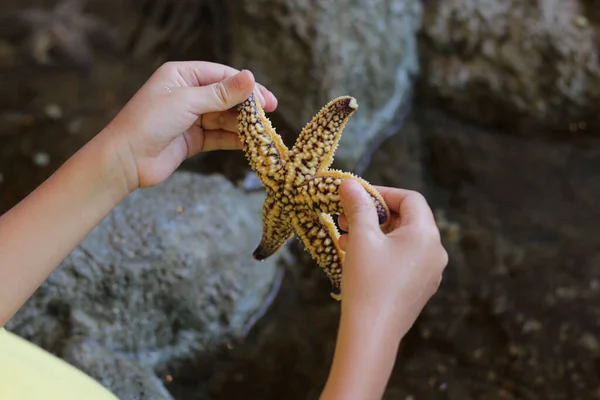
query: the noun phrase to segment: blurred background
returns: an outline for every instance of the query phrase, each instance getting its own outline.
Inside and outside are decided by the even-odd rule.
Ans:
[[[2,0],[0,7],[0,209],[3,213],[23,198],[107,123],[160,64],[170,60],[208,60],[248,69],[280,99],[277,111],[268,117],[290,146],[302,127],[329,99],[346,94],[356,97],[360,106],[343,133],[334,166],[358,173],[374,184],[421,190],[433,208],[451,259],[440,288],[404,341],[384,399],[600,399],[600,247],[598,239],[600,172],[600,65],[598,59],[600,4],[592,0],[427,0],[311,1],[293,0]],[[328,279],[295,241],[263,264],[250,259],[260,235],[261,191],[253,184],[243,152],[214,152],[193,157],[166,184],[139,192],[121,206],[71,254],[6,328],[45,348],[95,377],[122,399],[317,399],[326,379],[334,348],[340,305],[330,299]]]

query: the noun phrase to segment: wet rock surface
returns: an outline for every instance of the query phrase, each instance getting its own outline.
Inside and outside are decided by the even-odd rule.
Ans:
[[[202,357],[231,340],[244,335],[255,312],[259,311],[272,286],[277,284],[277,263],[284,251],[261,263],[250,258],[261,231],[260,212],[264,196],[260,193],[246,195],[221,176],[202,176],[185,172],[178,172],[161,185],[133,193],[106,218],[67,258],[50,276],[44,284],[8,324],[8,329],[77,365],[124,398],[154,398],[147,394],[156,391],[156,377],[150,371],[166,371],[178,363]],[[143,392],[141,397],[130,397]]]
[[[354,0],[331,2],[307,2],[299,0],[257,1],[230,1],[230,24],[232,31],[230,62],[234,67],[251,69],[260,81],[269,87],[279,99],[279,112],[282,124],[274,124],[280,131],[289,130],[291,137],[296,138],[302,127],[328,102],[337,96],[352,95],[358,99],[359,109],[345,129],[336,157],[336,163],[345,169],[351,169],[361,157],[364,151],[386,125],[391,123],[409,92],[418,69],[415,33],[420,26],[422,7],[420,0],[373,1],[366,3]]]

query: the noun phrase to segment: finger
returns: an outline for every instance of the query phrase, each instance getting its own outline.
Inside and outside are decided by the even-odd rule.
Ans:
[[[424,225],[435,224],[435,219],[433,213],[424,196],[419,192],[410,190],[378,186],[375,186],[386,202],[391,212],[399,214],[400,218],[400,226],[404,226],[412,224]]]
[[[242,150],[242,143],[240,139],[238,134],[233,132],[221,130],[208,131],[204,130],[204,144],[201,151],[228,150]]]
[[[386,234],[395,230],[400,226],[400,222],[399,215],[395,212],[390,212],[391,216],[391,224],[390,224],[381,230]],[[346,218],[345,214],[341,214],[338,218],[338,224],[340,228],[343,232],[348,232],[349,227],[347,218]]]
[[[190,111],[198,115],[213,112],[225,111],[233,108],[248,98],[253,91],[255,84],[254,78],[251,72],[244,70],[237,74],[222,81],[210,85],[199,87],[189,87],[179,88],[183,101],[187,106]]]
[[[267,112],[272,112],[277,108],[278,102],[278,101],[274,94],[263,86],[263,85],[257,83],[257,87],[259,88],[259,92],[264,96],[264,104],[262,101],[261,104],[262,106],[266,113]]]
[[[183,62],[172,62],[164,64],[166,69],[173,68],[182,77],[187,85],[193,87],[200,87],[214,84],[237,75],[240,71],[232,67],[222,64],[203,61],[185,61]],[[275,110],[278,103],[275,96],[261,84],[257,84],[259,91],[257,96],[261,105],[267,113]]]
[[[342,234],[338,239],[338,244],[341,250],[345,252],[347,251],[348,238],[348,234]]]
[[[349,228],[347,217],[346,218],[345,214],[341,214],[338,218],[338,224],[341,230],[347,232]]]
[[[187,62],[177,63],[179,73],[184,79],[189,86],[205,86],[220,82],[226,79],[234,76],[241,72],[232,67],[216,63],[197,61],[185,61]],[[257,96],[261,105],[266,112],[271,112],[276,109],[278,102],[275,96],[263,85],[257,83],[258,92]]]
[[[379,227],[378,216],[374,201],[368,193],[359,182],[353,179],[345,179],[340,186],[340,198],[343,210],[348,222],[350,233],[355,229],[362,231],[369,231],[382,233]]]
[[[222,81],[239,73],[239,70],[226,65],[204,61],[185,61],[181,62],[166,62],[164,66],[170,74],[174,69],[184,80],[187,86],[204,86],[213,84]]]
[[[206,131],[198,126],[194,125],[183,134],[187,145],[187,156],[188,158],[197,154],[203,151],[226,150],[233,150],[242,149],[242,144],[237,133],[221,130]]]
[[[237,120],[238,112],[232,109],[226,111],[209,113],[204,114],[198,119],[197,124],[201,127],[206,130],[224,130],[237,133]]]
[[[255,90],[254,93],[256,93],[260,103],[263,108],[264,109],[266,102],[264,95],[261,90]],[[255,85],[258,86],[258,85],[259,84]]]

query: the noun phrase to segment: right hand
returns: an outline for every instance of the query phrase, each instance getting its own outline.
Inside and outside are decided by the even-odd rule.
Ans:
[[[137,92],[110,123],[100,136],[107,138],[121,167],[127,191],[153,186],[162,182],[175,171],[184,160],[200,152],[216,150],[239,150],[243,147],[237,131],[237,105],[246,100],[256,87],[257,98],[266,112],[272,112],[277,107],[277,100],[271,92],[257,82],[250,71],[240,71],[225,65],[199,61],[169,62],[160,67]]]
[[[448,255],[441,242],[441,237],[432,212],[425,199],[419,192],[385,187],[376,187],[389,207],[392,219],[387,232],[382,232],[378,224],[378,217],[372,200],[360,184],[353,180],[345,180],[340,189],[340,196],[344,212],[339,219],[341,229],[347,232],[340,237],[340,246],[346,253],[342,281],[342,318],[367,321],[374,315],[382,315],[394,324],[392,331],[400,339],[413,324],[425,305],[437,290],[441,282],[443,272],[448,262]]]

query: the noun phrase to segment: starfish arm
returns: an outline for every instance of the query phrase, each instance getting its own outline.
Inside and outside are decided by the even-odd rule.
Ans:
[[[352,97],[348,96],[342,96],[331,101],[321,109],[303,129],[291,151],[290,162],[298,169],[301,174],[313,176],[318,172],[326,170],[330,166],[333,161],[333,157],[343,130],[348,120],[358,107],[356,100]]]
[[[343,213],[343,209],[340,201],[339,192],[339,187],[344,179],[353,179],[359,182],[369,194],[375,203],[380,225],[384,228],[390,220],[390,212],[388,207],[383,198],[378,191],[365,180],[350,173],[333,170],[329,170],[320,173],[313,179],[306,182],[297,188],[298,197],[296,201],[316,210],[324,213],[338,215]]]
[[[295,213],[292,218],[292,223],[295,232],[298,237],[312,257],[325,272],[332,285],[332,289],[331,296],[337,300],[341,300],[341,289],[342,271],[345,253],[340,248],[338,244],[339,233],[332,218],[327,214],[321,214],[307,210]]]
[[[288,151],[281,138],[275,131],[260,104],[257,100],[253,92],[247,99],[238,106],[238,133],[242,142],[244,151],[251,167],[255,172],[264,185],[275,192],[279,191],[281,183],[284,178],[284,169],[288,155]]]
[[[258,260],[263,260],[269,257],[281,248],[293,235],[293,228],[290,222],[289,213],[283,199],[278,199],[276,194],[267,189],[267,196],[263,204],[262,215],[262,235],[260,243],[253,253],[253,257]]]

